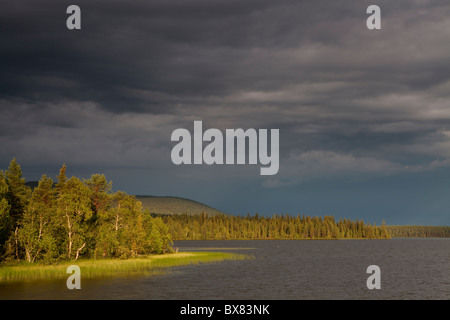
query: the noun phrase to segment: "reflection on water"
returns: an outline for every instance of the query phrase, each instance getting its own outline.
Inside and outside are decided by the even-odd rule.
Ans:
[[[450,299],[450,239],[394,239],[390,240],[254,240],[230,241],[178,241],[173,245],[181,251],[206,250],[220,250],[254,255],[255,259],[176,267],[168,274],[151,277],[138,277],[122,279],[82,280],[82,290],[68,290],[64,281],[47,281],[20,283],[0,284],[0,299],[176,299],[238,299],[286,299],[290,300],[309,299]],[[381,269],[381,290],[369,290],[366,285],[366,281],[369,276],[366,272],[368,265],[378,265]]]

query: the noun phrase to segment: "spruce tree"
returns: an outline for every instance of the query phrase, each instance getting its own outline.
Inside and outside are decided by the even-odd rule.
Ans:
[[[6,198],[10,207],[10,211],[9,216],[11,220],[9,234],[10,232],[9,240],[10,246],[13,252],[9,252],[17,259],[20,259],[19,245],[18,232],[21,219],[22,219],[23,213],[31,195],[31,189],[25,185],[25,180],[22,176],[22,171],[20,166],[14,158],[10,163],[8,170],[5,173],[6,182],[8,187]]]
[[[5,179],[3,171],[0,171],[0,260],[2,260],[5,252],[6,247],[6,243],[10,235],[12,227],[12,221],[10,215],[10,206],[7,199],[8,190],[8,186]]]

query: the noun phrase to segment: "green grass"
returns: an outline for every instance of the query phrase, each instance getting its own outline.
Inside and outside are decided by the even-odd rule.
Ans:
[[[251,258],[251,256],[239,254],[218,252],[183,252],[158,255],[154,255],[143,257],[123,260],[119,259],[97,260],[82,260],[65,262],[55,265],[30,264],[22,263],[16,265],[0,267],[0,282],[14,282],[38,280],[46,280],[67,279],[70,275],[66,273],[67,267],[71,265],[79,265],[82,279],[91,278],[125,277],[141,275],[150,276],[164,273],[168,271],[173,267],[193,264],[208,263],[226,260],[241,260]]]

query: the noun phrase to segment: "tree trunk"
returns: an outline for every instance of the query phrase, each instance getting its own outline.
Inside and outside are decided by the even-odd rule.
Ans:
[[[28,263],[32,263],[31,254],[30,249],[29,251],[28,245],[25,249],[26,257]]]
[[[70,218],[66,210],[66,216],[68,227],[68,236],[69,240],[68,249],[68,258],[71,259],[72,245],[72,231],[71,227]]]
[[[116,233],[117,233],[119,226],[119,214],[121,206],[120,202],[119,201],[116,215],[115,228]]]
[[[84,244],[79,248],[77,249],[76,254],[75,261],[78,259],[80,251],[85,247],[86,243],[82,243]]]
[[[18,245],[18,227],[17,225],[14,233],[15,235],[15,249],[16,259],[19,260]]]

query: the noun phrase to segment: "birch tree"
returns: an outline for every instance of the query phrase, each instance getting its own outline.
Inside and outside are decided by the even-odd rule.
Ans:
[[[90,198],[90,189],[81,181],[77,178],[73,177],[59,184],[59,192],[57,202],[57,214],[60,218],[61,224],[66,236],[66,246],[67,258],[77,260],[79,256],[83,251],[86,246],[86,240],[88,233],[88,221],[93,215]]]
[[[55,212],[55,206],[56,198],[52,180],[44,175],[39,182],[38,186],[33,191],[32,196],[30,201],[24,212],[18,235],[20,245],[25,249],[25,257],[28,262],[32,263],[41,256],[55,256],[56,252],[56,244],[53,236]]]

